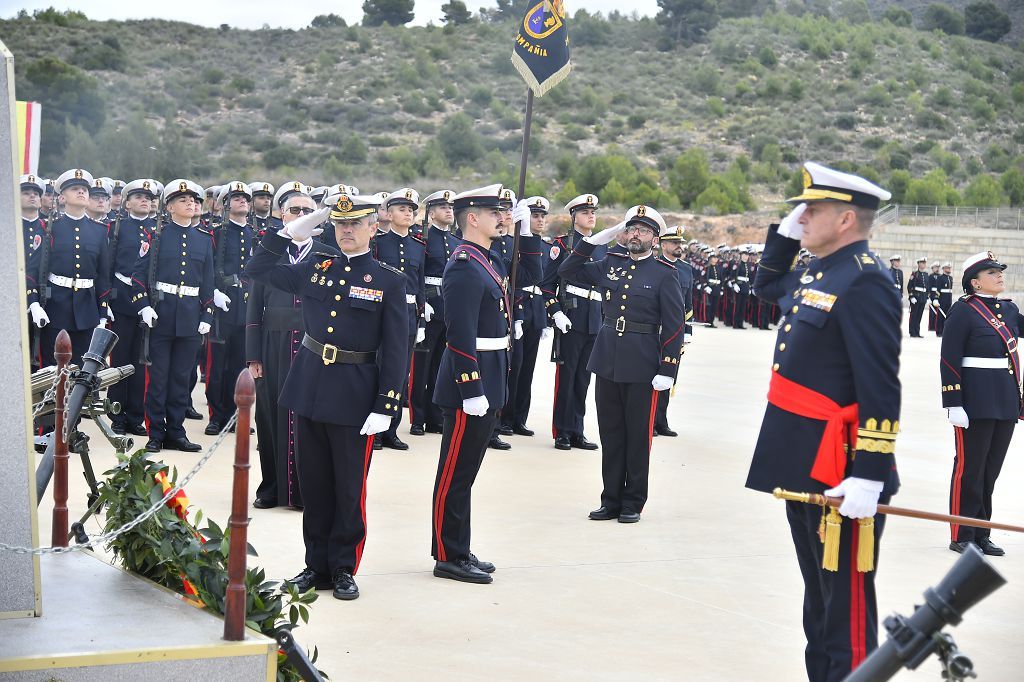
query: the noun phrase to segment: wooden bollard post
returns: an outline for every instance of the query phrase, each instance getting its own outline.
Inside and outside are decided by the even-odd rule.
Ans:
[[[251,408],[255,400],[255,385],[250,369],[242,370],[236,382],[234,398],[238,413],[235,429],[235,455],[231,514],[229,522],[230,536],[228,563],[228,585],[225,600],[225,616],[224,639],[231,641],[241,641],[244,637],[246,598],[245,580],[247,548],[249,456]]]
[[[66,381],[63,373],[72,358],[72,348],[69,335],[65,330],[61,330],[56,339],[54,351],[54,357],[57,364],[57,383],[55,397],[55,424],[52,436],[55,440],[54,457],[54,505],[52,515],[52,526],[51,545],[55,547],[68,547],[68,464],[69,460],[68,443],[64,438],[65,422],[64,413],[67,397],[65,389]]]

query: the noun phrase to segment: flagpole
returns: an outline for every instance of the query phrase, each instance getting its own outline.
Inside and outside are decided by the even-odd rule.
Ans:
[[[525,192],[525,187],[529,150],[533,108],[534,94],[532,89],[528,87],[526,109],[523,130],[523,138],[519,176],[517,200],[522,200]],[[512,262],[509,285],[509,299],[514,307],[515,295],[515,286],[519,261],[520,233],[517,225],[513,224],[514,236]],[[514,320],[513,311],[509,311],[510,319]]]

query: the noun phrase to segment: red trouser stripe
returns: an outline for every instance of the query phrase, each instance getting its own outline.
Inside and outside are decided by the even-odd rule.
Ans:
[[[659,392],[652,389],[652,401],[649,419],[648,438],[649,438],[648,449],[649,455],[652,446],[653,438],[653,434],[655,423]]]
[[[557,404],[559,392],[560,374],[561,365],[556,364],[556,370],[554,386],[554,393],[552,413],[552,437],[556,439],[558,435],[555,420],[556,416],[555,412],[557,408]]]
[[[960,515],[961,511],[961,489],[962,481],[965,465],[965,451],[963,437],[963,428],[954,426],[955,443],[956,453],[956,462],[954,473],[953,488],[950,501],[950,513],[953,515]],[[951,541],[956,542],[959,529],[959,524],[951,524]]]
[[[850,574],[851,578],[850,595],[850,620],[851,670],[856,669],[864,660],[866,656],[866,613],[864,587],[864,577],[857,567],[857,559],[860,528],[851,523],[852,533],[852,541],[850,547]]]
[[[455,423],[445,462],[445,466],[439,483],[434,512],[434,523],[437,546],[438,560],[443,561],[447,560],[442,537],[442,529],[446,498],[454,472],[461,446],[461,442],[465,431],[466,414],[463,410],[457,409],[455,417]]]
[[[357,573],[363,552],[367,533],[366,498],[368,471],[372,456],[374,439],[374,435],[368,435],[364,453],[364,463],[360,501],[360,505],[361,517],[364,527],[363,537],[357,545],[355,551],[355,565],[352,572],[353,576]]]
[[[411,356],[408,380],[408,399],[409,415],[410,425],[415,424],[414,416],[413,401],[414,380],[415,374],[415,358],[416,354],[414,350]]]

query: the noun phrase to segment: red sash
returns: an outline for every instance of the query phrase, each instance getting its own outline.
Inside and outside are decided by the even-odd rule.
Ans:
[[[831,487],[838,485],[844,479],[847,460],[846,445],[852,450],[856,447],[856,427],[858,423],[858,403],[841,406],[826,396],[786,378],[775,372],[772,376],[768,396],[769,403],[781,409],[799,416],[827,422],[810,474],[811,477]]]
[[[478,251],[462,243],[454,249],[450,258],[456,257],[459,253],[465,253],[472,259],[482,265],[485,270],[498,285],[502,291],[505,305],[505,315],[511,329],[511,309],[509,295],[505,281],[496,271],[489,261],[481,257]]]
[[[1021,375],[1020,360],[1017,347],[1017,339],[1010,331],[1006,324],[990,313],[985,306],[980,303],[976,299],[972,298],[965,301],[979,316],[994,329],[1003,341],[1007,349],[1017,387],[1018,402],[1020,407],[1019,418],[1024,420],[1024,403],[1021,399]]]

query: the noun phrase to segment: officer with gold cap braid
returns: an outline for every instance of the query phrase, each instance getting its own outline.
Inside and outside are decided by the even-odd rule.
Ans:
[[[132,303],[143,324],[150,326],[148,385],[145,398],[146,418],[149,435],[146,450],[152,452],[168,449],[196,452],[202,450],[199,445],[188,440],[183,424],[186,410],[190,404],[189,376],[195,374],[195,359],[203,336],[210,331],[213,319],[214,277],[214,253],[211,233],[191,225],[198,203],[202,200],[203,188],[191,181],[178,179],[166,184],[162,200],[168,216],[141,246],[132,274]]]
[[[57,178],[56,186],[64,202],[64,214],[47,227],[48,235],[43,238],[41,246],[34,251],[26,267],[27,299],[34,324],[40,329],[40,344],[43,367],[52,364],[54,344],[61,329],[68,331],[72,346],[72,362],[81,365],[82,354],[88,349],[94,327],[105,323],[110,315],[108,304],[110,293],[110,265],[106,228],[88,217],[89,190],[94,178],[84,169],[70,169]],[[48,266],[46,272],[41,272],[43,264]]]
[[[406,297],[408,317],[408,356],[403,374],[407,378],[403,385],[403,400],[407,398],[409,383],[408,379],[414,345],[425,339],[425,324],[423,320],[425,243],[411,232],[419,205],[419,194],[413,188],[402,188],[390,193],[381,206],[382,212],[389,216],[390,229],[383,233],[378,232],[371,245],[371,251],[376,259],[403,273],[406,278]],[[387,430],[379,434],[378,441],[382,446],[398,450],[407,450],[409,446],[398,437],[397,428],[402,418],[398,414]]]
[[[108,245],[111,254],[113,291],[109,305],[116,315],[110,327],[118,336],[118,342],[111,351],[111,366],[134,365],[136,373],[110,387],[107,398],[121,405],[121,412],[111,416],[111,429],[118,434],[146,435],[144,405],[146,369],[140,362],[143,337],[135,307],[132,303],[132,274],[142,243],[148,243],[156,221],[149,217],[151,206],[157,199],[155,182],[149,179],[138,179],[127,184],[122,190],[123,198],[122,207],[125,212],[110,228]]]
[[[208,352],[206,374],[206,394],[210,412],[210,420],[204,432],[208,435],[217,435],[235,411],[234,388],[238,375],[245,366],[245,326],[249,281],[242,273],[256,242],[253,229],[248,222],[252,196],[249,186],[239,181],[232,181],[225,186],[223,197],[226,207],[226,221],[214,234],[215,274],[216,280],[214,294],[215,316],[219,338],[208,338]]]
[[[371,257],[370,242],[376,230],[377,202],[370,197],[341,195],[334,206],[291,220],[284,229],[266,234],[246,268],[247,276],[301,298],[304,329],[303,345],[289,371],[279,403],[297,415],[298,471],[304,506],[303,517],[305,569],[291,581],[301,591],[333,588],[333,597],[347,601],[360,596],[354,577],[359,567],[366,538],[365,494],[375,434],[388,428],[394,416],[401,412],[401,395],[408,350],[408,318],[405,275]],[[316,235],[325,216],[332,220],[342,256],[319,255],[293,264],[280,262],[290,243],[303,243]]]
[[[628,210],[622,223],[581,240],[560,267],[560,275],[603,292],[604,320],[586,368],[596,375],[595,397],[602,450],[602,490],[600,507],[589,514],[591,520],[617,520],[621,523],[638,523],[648,496],[650,452],[658,395],[672,387],[679,363],[684,332],[685,306],[676,268],[653,255],[653,248],[666,224],[654,208],[639,204]],[[609,253],[597,262],[589,262],[596,248],[615,239],[620,234],[625,232],[628,254]]]
[[[424,233],[425,249],[424,280],[425,301],[424,305],[425,339],[423,343],[424,350],[414,354],[410,377],[412,385],[409,398],[411,435],[422,435],[426,432],[442,433],[442,417],[440,407],[433,402],[432,397],[446,339],[445,330],[444,304],[441,289],[443,272],[452,252],[461,241],[452,232],[454,217],[452,202],[456,193],[452,190],[439,190],[427,196],[424,200],[429,226]]]
[[[757,296],[780,303],[785,316],[778,331],[768,401],[746,483],[749,488],[770,493],[776,487],[844,498],[841,506],[824,517],[820,507],[787,501],[786,512],[804,584],[803,623],[806,638],[805,661],[809,681],[826,682],[844,680],[877,646],[878,623],[874,581],[875,553],[886,517],[875,512],[899,487],[894,451],[899,425],[901,390],[899,379],[900,302],[884,263],[870,251],[867,241],[877,207],[890,193],[862,178],[808,162],[804,168],[804,192],[788,201],[798,205],[778,226],[770,226],[754,289]],[[807,266],[793,267],[801,244],[816,256]]]

